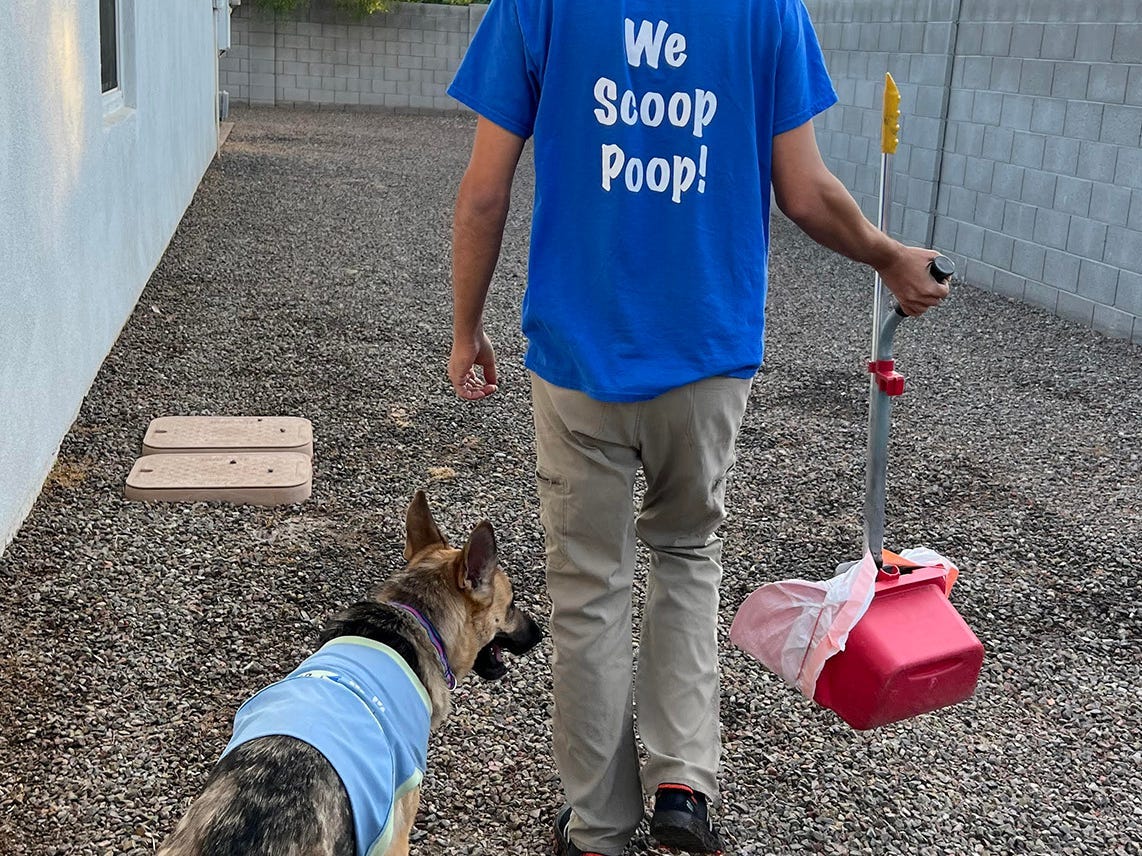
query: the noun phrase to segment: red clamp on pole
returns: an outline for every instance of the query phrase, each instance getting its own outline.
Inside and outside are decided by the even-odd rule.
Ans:
[[[905,380],[904,376],[894,370],[894,359],[870,361],[867,368],[875,377],[878,388],[886,395],[894,397],[901,395],[904,391]]]

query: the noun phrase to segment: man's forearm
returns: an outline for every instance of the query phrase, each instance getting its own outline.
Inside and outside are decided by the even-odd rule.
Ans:
[[[878,229],[867,219],[854,199],[841,182],[829,172],[825,172],[799,191],[795,200],[786,201],[779,206],[806,234],[822,245],[855,261],[881,269],[892,263],[903,249],[902,245]]]
[[[499,257],[508,209],[508,200],[504,198],[476,204],[463,186],[457,199],[453,235],[453,316],[454,336],[473,336],[481,330],[483,312],[492,277]]]

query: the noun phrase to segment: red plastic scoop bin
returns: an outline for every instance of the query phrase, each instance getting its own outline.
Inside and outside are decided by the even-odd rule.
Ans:
[[[875,593],[868,610],[849,634],[845,649],[826,661],[816,685],[814,701],[835,712],[855,730],[870,729],[961,702],[973,694],[982,665],[984,647],[947,599],[947,570],[940,567],[923,567],[904,574],[888,566],[879,572]]]

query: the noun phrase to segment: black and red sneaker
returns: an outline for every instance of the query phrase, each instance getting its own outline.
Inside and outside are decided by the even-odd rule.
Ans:
[[[660,846],[693,854],[718,854],[724,850],[724,841],[710,820],[706,795],[682,784],[664,783],[657,788],[654,809],[650,824],[650,833]]]
[[[582,851],[570,840],[569,828],[572,812],[571,806],[566,806],[556,817],[553,832],[553,856],[607,856],[594,851]]]

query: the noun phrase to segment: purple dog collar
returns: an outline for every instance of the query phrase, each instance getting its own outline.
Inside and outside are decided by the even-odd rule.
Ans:
[[[456,685],[456,679],[450,667],[442,639],[435,627],[423,614],[413,607],[403,603],[389,601],[389,605],[405,611],[414,617],[425,630],[437,654],[447,684],[450,690],[455,689]]]

